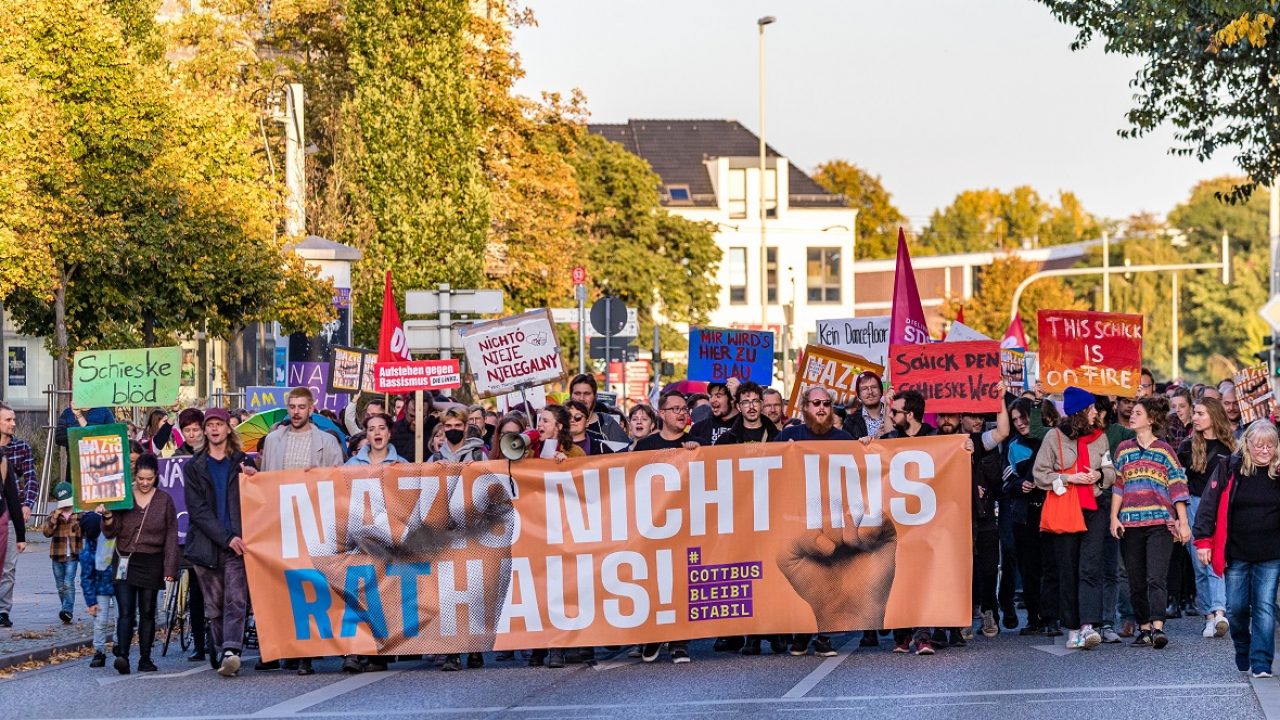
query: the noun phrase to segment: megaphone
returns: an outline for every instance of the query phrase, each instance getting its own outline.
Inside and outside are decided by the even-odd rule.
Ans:
[[[502,456],[510,461],[520,460],[525,457],[526,452],[529,447],[540,440],[540,433],[536,430],[529,430],[522,433],[507,432],[502,435],[499,442],[499,448]]]

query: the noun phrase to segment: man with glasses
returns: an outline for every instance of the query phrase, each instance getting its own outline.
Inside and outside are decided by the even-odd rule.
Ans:
[[[787,424],[784,414],[785,403],[781,392],[772,388],[764,388],[762,395],[763,404],[762,411],[763,415],[771,421],[776,426],[780,428]]]
[[[834,427],[833,400],[832,396],[826,388],[819,386],[810,386],[803,391],[801,398],[802,423],[789,426],[781,430],[774,438],[773,442],[804,441],[830,441],[837,440],[850,441],[854,439],[849,433]],[[812,639],[814,654],[821,657],[832,657],[838,654],[828,636],[823,634],[812,635],[806,634],[793,635],[789,651],[792,656],[802,656],[807,654]]]
[[[1142,367],[1141,372],[1139,385],[1137,391],[1137,398],[1151,397],[1155,392],[1156,384],[1153,375],[1150,370]]]
[[[722,445],[767,442],[777,435],[779,431],[776,425],[767,417],[763,416],[763,390],[757,383],[747,382],[740,385],[737,392],[737,414],[734,422],[728,431],[718,436],[711,444]]]
[[[699,446],[698,442],[685,434],[689,409],[684,396],[674,390],[662,395],[659,401],[660,430],[649,435],[638,441],[635,448],[636,452],[652,450],[675,449],[696,450]],[[667,642],[672,663],[685,664],[691,661],[687,648],[688,640]],[[644,663],[651,663],[656,661],[663,643],[646,643],[641,648],[641,658]]]
[[[730,378],[724,382],[712,382],[708,384],[708,393],[710,400],[712,415],[704,420],[696,422],[691,430],[691,434],[703,445],[711,445],[732,427],[738,413],[734,400],[740,381],[736,378]]]
[[[663,449],[682,449],[695,450],[701,445],[695,438],[685,433],[689,409],[684,397],[678,392],[672,391],[663,395],[659,401],[658,412],[660,424],[659,431],[646,436],[637,442],[635,448],[636,452]]]
[[[882,380],[875,372],[867,371],[860,374],[855,385],[860,405],[850,408],[850,413],[842,427],[856,439],[866,437],[879,438],[893,429],[888,417],[888,407],[892,398],[891,392],[887,397],[882,394]]]

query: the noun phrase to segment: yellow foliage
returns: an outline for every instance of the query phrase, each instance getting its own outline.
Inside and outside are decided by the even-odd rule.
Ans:
[[[1261,48],[1266,45],[1267,37],[1275,24],[1275,18],[1271,15],[1260,12],[1252,15],[1246,11],[1214,34],[1214,44],[1210,49],[1216,52],[1220,47],[1234,45],[1242,41],[1246,41],[1255,48]]]

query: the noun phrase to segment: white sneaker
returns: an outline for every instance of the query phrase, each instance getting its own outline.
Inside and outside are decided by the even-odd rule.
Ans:
[[[1202,633],[1202,638],[1212,638],[1216,637],[1216,630],[1215,619],[1211,618],[1207,619]]]
[[[1082,649],[1083,645],[1080,630],[1069,630],[1065,646],[1068,649]]]
[[[1266,671],[1262,671],[1260,672],[1255,672],[1251,673],[1251,677],[1258,679],[1267,679],[1275,677],[1272,672]]]
[[[1102,638],[1099,632],[1093,629],[1090,629],[1086,631],[1082,631],[1080,643],[1083,649],[1090,650],[1095,648],[1102,643]]]
[[[1226,615],[1218,614],[1214,620],[1214,629],[1215,631],[1213,637],[1218,638],[1224,637],[1229,631],[1229,622],[1225,616]]]

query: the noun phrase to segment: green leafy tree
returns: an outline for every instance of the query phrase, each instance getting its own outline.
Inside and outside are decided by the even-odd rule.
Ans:
[[[1012,254],[997,257],[991,266],[982,268],[976,279],[974,295],[966,301],[959,298],[948,298],[941,310],[944,318],[954,321],[963,307],[965,324],[997,340],[1002,338],[1009,324],[1014,292],[1020,283],[1040,268],[1038,264],[1021,260]],[[1023,293],[1019,302],[1019,310],[1027,340],[1033,350],[1037,347],[1038,337],[1036,314],[1039,309],[1081,309],[1085,307],[1068,285],[1056,278],[1046,278],[1032,283]]]
[[[1274,80],[1280,70],[1280,48],[1275,29],[1275,4],[1228,0],[1122,0],[1114,3],[1100,0],[1041,0],[1058,19],[1079,29],[1072,49],[1080,49],[1099,39],[1106,52],[1142,58],[1143,65],[1131,82],[1135,92],[1135,106],[1127,113],[1128,127],[1120,132],[1123,137],[1141,137],[1165,125],[1172,126],[1176,144],[1172,152],[1205,160],[1223,148],[1229,148],[1246,177],[1227,191],[1234,199],[1245,199],[1260,179],[1280,176],[1280,125],[1275,122],[1280,90]]]
[[[582,137],[571,160],[582,204],[581,231],[588,240],[587,261],[593,285],[639,309],[641,342],[653,332],[649,309],[656,309],[667,322],[702,323],[718,304],[719,287],[714,277],[721,257],[711,224],[690,221],[668,213],[660,204],[658,190],[660,179],[645,160],[626,151],[623,147],[592,133]],[[662,339],[665,350],[685,348],[687,338],[664,325]]]
[[[376,341],[383,298],[384,270],[393,270],[399,291],[449,282],[456,287],[478,287],[483,280],[486,238],[489,222],[488,192],[482,175],[480,118],[475,92],[467,77],[467,25],[471,10],[466,0],[413,0],[394,5],[378,0],[348,0],[345,21],[354,91],[345,107],[359,131],[359,141],[351,155],[354,198],[371,223],[372,235],[360,245],[365,256],[353,278],[356,338],[370,344]]]
[[[1068,191],[1060,193],[1059,204],[1055,205],[1041,198],[1035,190],[1027,186],[1019,186],[1006,193],[997,189],[967,190],[959,193],[950,205],[934,212],[920,238],[921,252],[929,254],[947,254],[999,250],[1060,244],[1090,239],[1099,232],[1099,223],[1084,210],[1076,196]]]
[[[830,192],[844,195],[857,210],[858,240],[858,259],[878,259],[895,257],[898,227],[906,225],[906,218],[893,203],[891,194],[885,189],[878,175],[874,175],[845,160],[832,160],[818,165],[813,175],[814,180]]]

